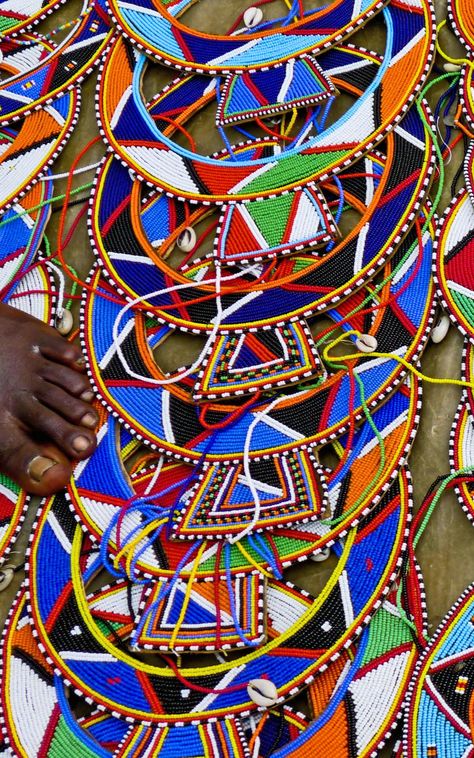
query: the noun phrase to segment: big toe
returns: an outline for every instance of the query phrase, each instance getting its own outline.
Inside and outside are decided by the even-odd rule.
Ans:
[[[29,438],[24,431],[12,423],[8,429],[2,429],[3,435],[3,443],[0,450],[0,470],[7,475],[30,494],[41,496],[47,496],[58,492],[66,486],[71,476],[71,464],[65,456],[55,445],[39,442]]]

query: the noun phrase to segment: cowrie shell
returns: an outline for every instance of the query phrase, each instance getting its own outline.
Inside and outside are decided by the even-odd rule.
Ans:
[[[64,336],[68,335],[71,331],[74,323],[72,313],[67,309],[63,309],[60,316],[56,318],[56,328],[59,333]]]
[[[378,346],[378,342],[374,336],[367,334],[361,334],[359,338],[356,341],[356,347],[360,352],[369,353],[376,351]]]
[[[431,340],[437,344],[441,342],[446,336],[449,330],[450,326],[450,320],[448,316],[442,313],[439,318],[431,333]]]
[[[243,19],[244,25],[249,29],[254,27],[261,23],[263,19],[263,12],[260,8],[251,6],[244,12]]]
[[[278,700],[278,692],[274,683],[266,679],[255,679],[250,681],[247,687],[247,691],[249,696],[256,705],[268,708],[274,706]]]
[[[11,583],[13,579],[14,575],[14,570],[8,567],[4,567],[4,568],[0,570],[0,592],[4,591]]]
[[[457,72],[461,70],[461,66],[457,64],[456,64],[448,62],[444,63],[443,67],[446,72]]]
[[[323,562],[327,560],[330,556],[331,551],[329,547],[325,547],[319,552],[311,556],[310,557],[311,561],[316,562]]]
[[[189,252],[195,247],[197,239],[194,229],[190,227],[186,227],[183,231],[179,236],[177,240],[177,247],[184,252]]]

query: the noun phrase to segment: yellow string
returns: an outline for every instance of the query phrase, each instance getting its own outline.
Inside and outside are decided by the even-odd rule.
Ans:
[[[458,59],[453,58],[446,54],[441,48],[439,44],[439,34],[442,28],[444,28],[446,24],[446,20],[442,20],[437,26],[435,43],[438,54],[444,59],[450,63],[460,65],[466,65],[470,67],[474,67],[474,62],[466,58]]]
[[[249,563],[253,566],[263,575],[269,578],[273,578],[273,575],[269,572],[261,567],[252,557],[240,542],[236,542],[237,547]]]
[[[291,131],[296,121],[298,115],[298,111],[297,109],[293,109],[291,118],[288,127],[286,128],[284,132],[285,136],[289,136],[288,135]]]
[[[419,378],[429,383],[441,385],[448,384],[456,386],[474,388],[474,382],[469,382],[462,380],[447,378],[441,378],[431,377],[421,372],[405,359],[392,353],[375,351],[367,352],[358,352],[347,355],[337,356],[329,356],[329,351],[349,335],[354,335],[359,339],[362,335],[358,330],[351,330],[341,335],[331,343],[324,348],[323,353],[324,360],[329,363],[334,360],[345,362],[352,361],[362,356],[370,357],[385,358],[396,361],[405,367],[412,373]]]
[[[187,609],[189,602],[193,584],[201,559],[203,553],[207,545],[206,540],[203,540],[193,564],[193,566],[188,578],[185,596],[183,602],[177,623],[176,624],[170,642],[170,648],[173,649]]]
[[[130,576],[131,565],[133,558],[135,549],[150,533],[154,531],[162,525],[166,523],[169,519],[165,518],[158,521],[154,521],[149,524],[140,531],[135,536],[131,541],[126,543],[120,550],[114,558],[113,564],[115,569],[118,570],[121,558],[127,553],[126,571],[128,576]]]

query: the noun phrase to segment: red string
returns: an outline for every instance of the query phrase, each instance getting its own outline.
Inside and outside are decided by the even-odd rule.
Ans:
[[[202,406],[199,416],[199,423],[206,429],[211,431],[223,429],[236,420],[252,405],[258,402],[262,392],[259,390],[253,394],[246,403],[239,407],[222,421],[215,424],[209,424],[205,419],[205,415],[212,403],[207,403]]]
[[[152,117],[154,121],[164,121],[168,123],[181,132],[188,140],[191,147],[194,152],[197,152],[197,148],[195,140],[189,132],[184,126],[173,119],[167,117],[161,114],[158,114]]]

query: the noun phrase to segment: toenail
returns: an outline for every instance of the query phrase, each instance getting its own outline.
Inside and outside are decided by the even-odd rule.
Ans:
[[[84,436],[78,436],[73,439],[72,446],[76,452],[83,452],[91,447],[91,443],[90,439]]]
[[[80,395],[80,399],[81,399],[85,402],[89,403],[93,401],[94,399],[94,394],[91,390],[87,390]]]
[[[86,365],[86,361],[84,357],[82,356],[76,360],[76,365],[80,367],[84,367]]]
[[[96,426],[98,419],[95,413],[89,412],[82,417],[81,422],[82,425],[88,427],[92,428]]]
[[[35,456],[29,463],[27,467],[27,474],[30,478],[39,483],[50,469],[58,464],[58,462],[52,459],[41,456]]]

